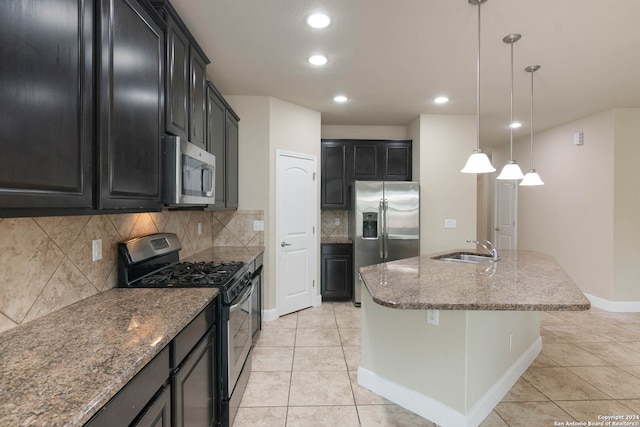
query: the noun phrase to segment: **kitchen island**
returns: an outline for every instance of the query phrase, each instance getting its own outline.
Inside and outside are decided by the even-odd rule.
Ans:
[[[542,350],[538,311],[589,310],[590,302],[552,257],[534,251],[514,251],[501,251],[499,261],[490,260],[478,263],[451,262],[434,259],[444,254],[432,254],[360,268],[366,291],[362,297],[362,353],[357,379],[361,385],[390,400],[442,426],[475,426],[480,424]]]

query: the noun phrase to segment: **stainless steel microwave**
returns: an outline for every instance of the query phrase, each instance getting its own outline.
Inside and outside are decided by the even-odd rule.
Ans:
[[[214,155],[177,136],[165,135],[163,139],[164,171],[164,203],[169,206],[194,205],[206,205],[215,203],[215,164],[216,160]]]

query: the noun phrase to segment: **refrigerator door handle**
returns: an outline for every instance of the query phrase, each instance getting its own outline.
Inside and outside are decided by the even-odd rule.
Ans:
[[[385,199],[381,200],[382,206],[382,215],[383,219],[382,230],[382,234],[381,239],[383,243],[382,244],[383,249],[382,254],[383,261],[386,261],[388,257],[388,201],[385,197]]]
[[[385,200],[380,198],[379,207],[379,212],[378,216],[380,219],[381,224],[380,225],[379,248],[379,257],[384,260],[385,254],[385,241],[384,236],[386,224],[385,209]]]

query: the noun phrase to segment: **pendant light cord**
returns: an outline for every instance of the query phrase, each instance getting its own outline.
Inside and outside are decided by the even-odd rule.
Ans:
[[[534,132],[533,128],[534,124],[534,112],[533,114],[534,106],[534,85],[533,76],[535,69],[531,71],[531,102],[530,125],[530,129],[531,161],[530,170],[533,170],[533,144]]]
[[[511,55],[511,82],[510,105],[510,122],[509,126],[510,130],[510,160],[513,160],[513,97],[514,79],[513,72],[514,68],[513,51],[514,47],[513,46],[514,41],[510,43]]]
[[[476,110],[477,139],[477,150],[480,151],[480,80],[481,66],[480,68],[481,60],[481,3],[478,3],[478,47],[477,62],[476,85],[477,89]]]

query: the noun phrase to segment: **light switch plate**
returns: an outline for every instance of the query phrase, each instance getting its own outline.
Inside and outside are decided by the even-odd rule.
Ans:
[[[437,326],[439,323],[439,310],[429,309],[427,309],[427,323],[430,324]]]
[[[97,240],[92,240],[92,261],[97,261],[102,259],[102,240],[100,239],[95,239]]]
[[[253,231],[264,231],[264,221],[262,220],[254,220],[253,223]]]
[[[444,222],[444,228],[455,229],[457,226],[457,220],[455,219],[445,219]]]

